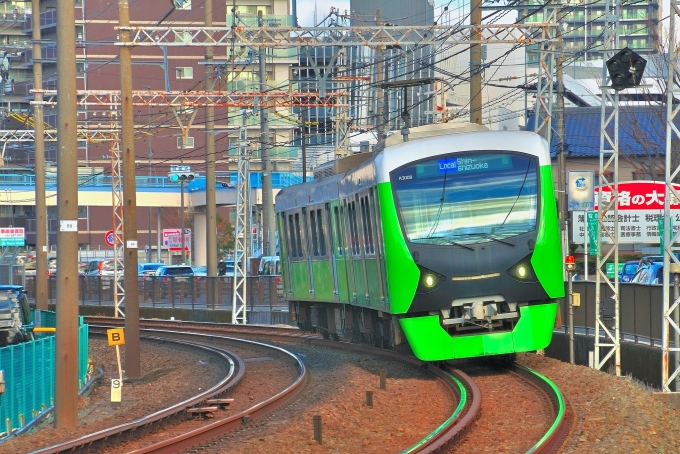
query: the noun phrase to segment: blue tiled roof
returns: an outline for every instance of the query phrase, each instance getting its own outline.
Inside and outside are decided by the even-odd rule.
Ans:
[[[665,156],[665,141],[666,107],[662,106],[654,107],[619,107],[619,152],[632,156]],[[566,157],[598,157],[600,149],[601,111],[600,107],[565,108],[565,129]],[[555,127],[555,115],[552,119],[552,131],[551,156],[556,156],[558,140]],[[535,117],[530,115],[527,122],[527,130],[533,130]],[[614,129],[613,119],[607,128],[611,135]],[[675,122],[680,129],[680,118],[676,118]]]

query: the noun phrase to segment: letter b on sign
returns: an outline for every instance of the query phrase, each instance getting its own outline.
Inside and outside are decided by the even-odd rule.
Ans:
[[[121,328],[114,329],[108,329],[107,332],[108,342],[109,346],[124,345],[125,343],[124,334],[124,330]]]

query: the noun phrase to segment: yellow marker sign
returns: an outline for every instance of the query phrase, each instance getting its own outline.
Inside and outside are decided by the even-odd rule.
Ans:
[[[125,329],[119,328],[115,329],[108,329],[107,332],[108,342],[109,346],[125,345],[124,330]]]

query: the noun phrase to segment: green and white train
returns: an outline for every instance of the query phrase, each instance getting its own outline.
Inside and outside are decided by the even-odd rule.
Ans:
[[[516,131],[491,132],[475,124],[444,124],[412,129],[407,143],[394,136],[388,138],[384,150],[376,154],[366,153],[335,161],[329,176],[282,189],[275,198],[284,291],[293,318],[301,328],[322,333],[325,337],[368,341],[387,348],[402,345],[405,339],[420,360],[433,361],[531,351],[546,347],[550,342],[557,310],[556,298],[564,296],[562,258],[548,144],[535,133]]]

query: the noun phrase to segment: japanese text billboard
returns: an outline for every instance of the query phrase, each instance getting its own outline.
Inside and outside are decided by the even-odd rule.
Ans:
[[[658,244],[660,241],[658,225],[658,219],[663,217],[666,191],[664,182],[639,181],[619,182],[617,203],[618,207],[618,243],[641,243]],[[585,211],[574,211],[572,217],[572,243],[583,244],[586,234],[586,226]],[[680,228],[680,202],[674,197],[671,197],[671,210],[673,229],[676,233]],[[613,234],[614,224],[613,205],[611,210],[606,213],[604,222]],[[608,188],[602,192],[603,202],[608,202],[612,200],[612,193]],[[612,243],[607,235],[603,230],[602,239],[604,244]],[[599,188],[595,188],[595,212],[597,209]],[[680,185],[674,185],[675,189],[680,193]]]

